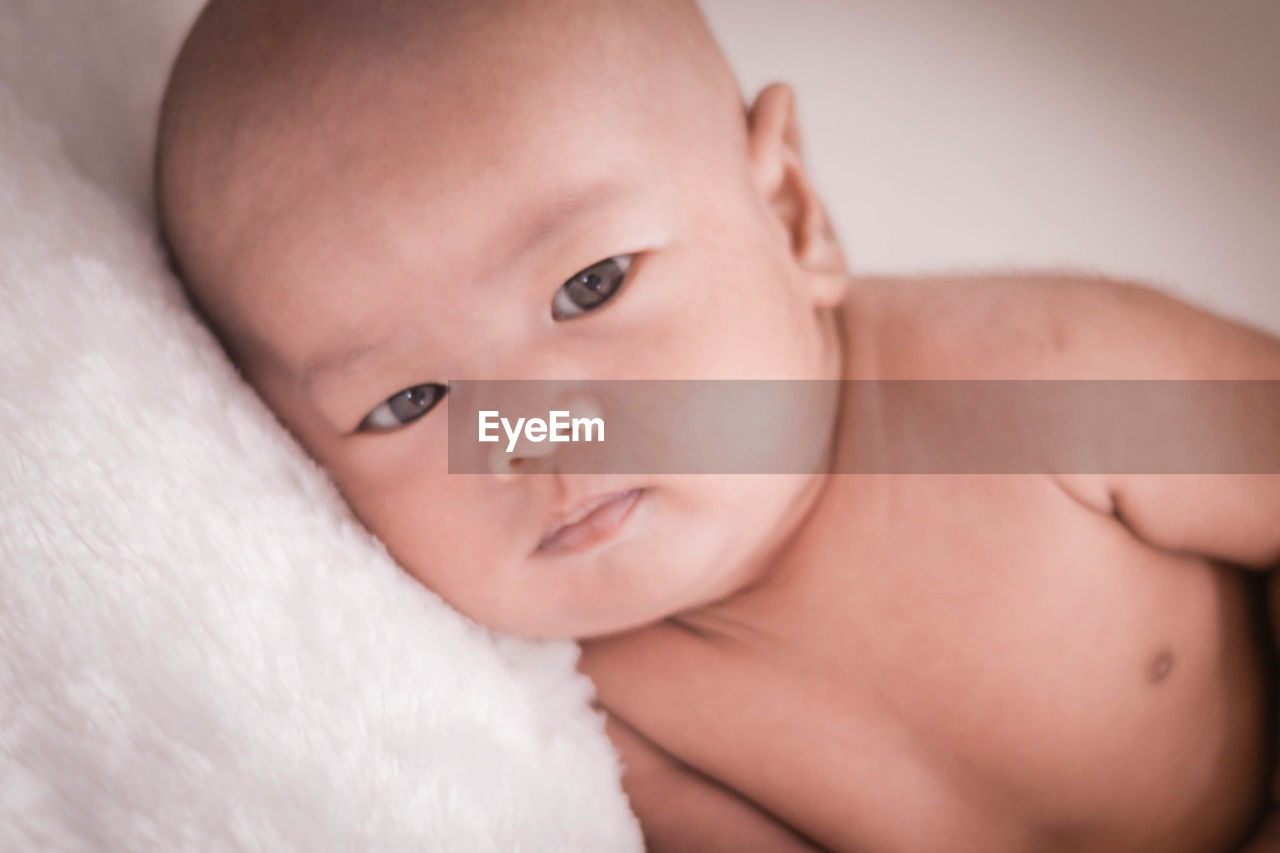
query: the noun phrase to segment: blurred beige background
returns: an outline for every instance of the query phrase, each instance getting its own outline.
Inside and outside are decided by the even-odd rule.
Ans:
[[[1139,278],[1226,313],[1280,331],[1280,2],[1276,0],[1061,0],[701,0],[749,96],[770,80],[787,80],[797,87],[809,161],[857,271],[902,271],[1034,267],[1072,268]]]

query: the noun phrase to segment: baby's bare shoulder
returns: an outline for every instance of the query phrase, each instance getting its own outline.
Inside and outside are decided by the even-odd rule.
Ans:
[[[1047,273],[856,279],[873,319],[883,378],[1005,378],[1280,379],[1280,340],[1259,330],[1193,306],[1144,285],[1095,276]]]

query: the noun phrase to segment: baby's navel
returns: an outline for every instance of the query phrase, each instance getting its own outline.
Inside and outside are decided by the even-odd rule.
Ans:
[[[1169,648],[1165,647],[1160,649],[1152,659],[1147,668],[1148,680],[1153,683],[1157,683],[1165,679],[1171,672],[1174,662],[1173,652]]]

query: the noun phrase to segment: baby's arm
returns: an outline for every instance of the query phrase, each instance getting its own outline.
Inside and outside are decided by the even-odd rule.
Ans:
[[[1080,502],[1117,518],[1137,537],[1159,548],[1204,555],[1250,570],[1274,572],[1269,580],[1269,605],[1272,633],[1280,648],[1280,512],[1280,474],[1245,475],[1076,475],[1059,477],[1062,487]],[[1112,359],[1118,373],[1156,378],[1280,380],[1280,340],[1146,293],[1130,291],[1123,296],[1120,316],[1103,317],[1096,327],[1106,329],[1109,319],[1122,328],[1136,324],[1146,334],[1119,346],[1112,343],[1127,337],[1105,335],[1097,342],[1103,365]],[[1280,775],[1273,780],[1271,813],[1242,853],[1277,853],[1280,849]],[[1246,426],[1225,412],[1221,419],[1221,441],[1228,442]],[[1280,418],[1279,400],[1265,417]],[[1233,415],[1256,419],[1257,412]],[[1279,427],[1272,433],[1280,443]]]
[[[1280,339],[1231,322],[1140,288],[1113,287],[1073,307],[1075,316],[1064,318],[1073,327],[1070,363],[1087,363],[1094,374],[1129,378],[1193,380],[1280,380]],[[1205,555],[1243,567],[1262,570],[1280,566],[1280,473],[1219,475],[1061,475],[1057,481],[1078,501],[1117,518],[1141,539],[1159,548]],[[1261,410],[1233,411],[1225,407],[1210,414],[1217,439],[1227,448],[1244,435],[1269,435],[1280,444],[1280,402],[1278,398]]]
[[[1277,853],[1280,849],[1280,769],[1278,767],[1273,779],[1271,794],[1271,807],[1262,824],[1240,853]],[[1278,649],[1280,646],[1280,572],[1275,572],[1269,580],[1268,601],[1272,632]]]
[[[652,853],[716,853],[720,851],[759,851],[763,853],[815,853],[816,848],[743,798],[695,770],[670,757],[621,719],[606,711],[606,730],[623,763],[623,786],[644,832],[646,849]]]
[[[1277,853],[1280,849],[1280,768],[1278,768],[1273,780],[1271,792],[1272,801],[1270,811],[1258,831],[1239,853]],[[1278,648],[1280,648],[1280,572],[1275,572],[1269,580],[1268,600],[1272,631]]]

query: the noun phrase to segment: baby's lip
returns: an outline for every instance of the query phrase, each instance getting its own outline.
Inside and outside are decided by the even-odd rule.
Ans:
[[[552,526],[536,548],[538,553],[573,553],[586,550],[611,538],[624,523],[643,490],[636,489],[599,496],[586,500]]]

